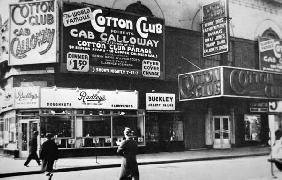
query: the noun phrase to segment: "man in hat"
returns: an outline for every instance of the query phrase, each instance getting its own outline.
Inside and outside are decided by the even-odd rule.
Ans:
[[[34,131],[33,134],[32,138],[29,144],[29,154],[26,161],[25,160],[24,166],[28,167],[29,162],[33,159],[35,159],[38,164],[39,165],[40,165],[40,161],[37,154],[37,144],[38,146],[37,141],[38,131]]]
[[[119,180],[123,180],[130,179],[139,180],[139,173],[138,166],[136,158],[137,150],[137,142],[133,140],[133,132],[130,128],[126,127],[124,131],[125,140],[121,143],[117,150],[117,153],[121,155],[123,157],[121,167],[121,171],[120,175]]]
[[[54,141],[52,139],[53,135],[51,133],[47,133],[46,135],[47,139],[42,145],[40,153],[40,159],[42,159],[42,171],[46,173],[46,176],[49,176],[51,180],[52,175],[53,177],[52,171],[53,173],[53,166],[56,159],[57,161],[58,157],[58,147]]]

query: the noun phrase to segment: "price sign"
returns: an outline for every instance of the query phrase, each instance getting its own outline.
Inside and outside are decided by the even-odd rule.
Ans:
[[[80,53],[68,52],[67,55],[67,70],[69,71],[88,72],[89,70],[89,55],[84,53]]]

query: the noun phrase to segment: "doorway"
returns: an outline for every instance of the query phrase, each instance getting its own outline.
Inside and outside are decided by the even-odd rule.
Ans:
[[[231,148],[230,137],[230,120],[229,116],[213,116],[213,129],[214,139],[213,148],[220,149],[224,149]]]
[[[25,119],[19,121],[19,149],[20,157],[27,157],[29,152],[29,143],[32,137],[32,135],[34,131],[38,131],[39,133],[39,119],[33,119],[31,120]],[[40,145],[39,141],[40,136],[37,137],[38,146]]]

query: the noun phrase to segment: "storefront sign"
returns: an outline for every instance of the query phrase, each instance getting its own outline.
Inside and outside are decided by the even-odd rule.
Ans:
[[[263,37],[259,38],[259,51],[260,69],[262,70],[276,72],[282,72],[282,40],[263,38],[262,38]]]
[[[164,44],[163,45],[164,33],[164,21],[158,18],[152,17],[139,16],[128,13],[93,5],[89,7],[83,4],[80,5],[66,2],[63,3],[63,37],[62,35],[63,56],[61,66],[61,72],[70,73],[78,72],[83,73],[106,74],[136,77],[156,78],[157,79],[163,78]]]
[[[250,112],[268,112],[268,102],[252,102],[254,103],[250,103]]]
[[[74,98],[76,94],[74,89],[64,89],[53,87],[55,88],[41,88],[40,107],[43,108],[72,108],[74,107],[75,99],[76,98]]]
[[[175,94],[159,93],[146,93],[146,110],[175,110]]]
[[[200,98],[204,98],[216,96],[221,95],[222,91],[221,90],[221,73],[220,68],[211,68],[213,69],[209,69],[185,74],[180,74],[178,78],[179,92],[180,101],[181,100],[188,100]]]
[[[273,101],[269,102],[269,112],[280,113],[282,113],[282,101]]]
[[[181,101],[188,100],[204,98],[209,98],[217,96],[235,97],[250,98],[267,99],[271,99],[282,100],[282,74],[276,73],[267,72],[258,70],[241,68],[229,67],[216,67],[214,68],[208,69],[185,74],[180,74],[178,78],[179,92],[179,96]]]
[[[77,90],[73,89],[51,88],[41,88],[41,107],[44,108],[78,108],[76,109],[82,108],[105,109],[138,109],[138,92],[126,91],[108,91],[93,89]]]
[[[52,63],[56,62],[56,41],[57,37],[56,28],[56,5],[54,0],[49,1],[43,1],[29,2],[14,4],[10,4],[10,36],[9,65],[37,64],[40,63]]]
[[[40,99],[39,91],[39,87],[18,87],[13,89],[15,89],[15,108],[23,109],[26,108],[39,108],[39,97]]]
[[[5,90],[3,93],[3,97],[4,95],[1,109],[2,112],[11,110],[15,107],[14,104],[15,103],[14,98],[14,90],[12,89],[8,89],[10,90]]]
[[[203,21],[202,25],[203,41],[203,55],[204,57],[222,53],[227,52],[228,52],[229,47],[228,46],[229,42],[228,21],[228,12],[226,0],[220,0],[213,3],[203,6]]]
[[[223,73],[224,81],[224,95],[240,96],[244,97],[248,97],[270,99],[282,99],[282,74],[266,72],[257,70],[246,69],[224,68],[224,75]]]

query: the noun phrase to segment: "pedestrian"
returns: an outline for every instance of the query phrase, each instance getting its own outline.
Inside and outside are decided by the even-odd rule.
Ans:
[[[49,179],[51,179],[53,175],[53,166],[56,159],[57,161],[58,157],[58,147],[54,141],[52,140],[53,136],[51,133],[47,133],[46,135],[47,139],[42,145],[40,153],[40,159],[42,159],[42,171],[46,173],[46,176],[49,176]]]
[[[29,163],[32,159],[36,160],[36,161],[39,166],[41,165],[40,162],[39,158],[37,154],[37,145],[38,147],[37,141],[38,131],[34,131],[33,134],[31,141],[29,143],[29,154],[26,161],[25,160],[24,166],[29,167],[28,165]]]
[[[137,143],[134,139],[133,141],[133,134],[130,128],[126,127],[124,130],[124,135],[125,139],[119,146],[117,150],[117,153],[122,156],[121,172],[120,175],[119,180],[129,180],[127,179],[139,180],[139,173],[138,166],[136,158],[137,150]]]

